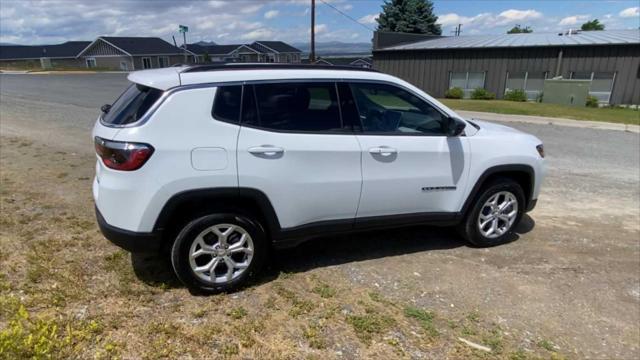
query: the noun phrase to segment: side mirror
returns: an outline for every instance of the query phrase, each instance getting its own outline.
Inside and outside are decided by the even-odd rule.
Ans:
[[[466,126],[466,123],[459,119],[450,117],[447,119],[446,132],[447,136],[448,136],[452,137],[461,135],[463,133]]]
[[[101,106],[101,111],[105,114],[109,112],[112,106],[111,104],[103,104],[105,105]]]

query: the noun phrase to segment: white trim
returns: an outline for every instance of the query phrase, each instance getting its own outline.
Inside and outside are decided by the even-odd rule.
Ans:
[[[244,47],[252,51],[257,54],[264,54],[252,48],[247,45],[244,44],[239,46],[231,52],[227,54],[230,54],[238,50],[243,47]]]
[[[275,49],[269,47],[258,41],[254,41],[254,43],[260,44],[262,46],[272,51],[277,54],[280,54],[280,52],[275,50]]]
[[[151,59],[153,59],[150,57],[142,57],[141,60],[142,68],[145,69],[153,69],[153,64]],[[147,59],[149,60],[149,68],[145,67],[145,65],[144,60]]]
[[[131,56],[131,54],[124,50],[118,47],[107,41],[101,37],[99,37],[97,38],[76,56],[76,58],[80,57],[84,52],[88,50],[91,46],[100,40],[111,46],[124,53],[127,55]]]

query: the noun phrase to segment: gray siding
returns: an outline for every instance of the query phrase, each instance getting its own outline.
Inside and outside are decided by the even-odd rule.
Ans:
[[[374,68],[399,77],[415,85],[436,97],[442,97],[449,86],[449,73],[460,71],[485,72],[485,88],[502,98],[506,84],[507,72],[527,71],[532,72],[548,72],[550,78],[555,75],[560,47],[540,47],[538,48],[448,49],[400,51],[374,51]],[[560,70],[560,74],[567,79],[572,71],[602,72],[616,72],[616,76],[610,102],[614,104],[640,104],[640,46],[594,46],[564,47]]]

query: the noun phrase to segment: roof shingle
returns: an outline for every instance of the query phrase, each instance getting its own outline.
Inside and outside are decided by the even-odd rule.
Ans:
[[[38,59],[43,57],[56,58],[74,58],[85,48],[92,42],[89,41],[69,41],[61,44],[49,45],[35,45],[31,46],[19,45],[0,45],[0,60],[25,59]]]

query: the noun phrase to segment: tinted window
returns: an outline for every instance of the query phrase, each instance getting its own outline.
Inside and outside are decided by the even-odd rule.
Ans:
[[[339,131],[343,129],[340,117],[336,91],[334,83],[279,83],[277,84],[264,84],[254,85],[255,99],[257,106],[257,116],[252,122],[245,117],[246,123],[272,130],[314,132]]]
[[[445,116],[430,105],[414,95],[400,88],[384,84],[356,83],[351,85],[352,92],[357,106],[361,123],[364,132],[376,133],[445,135]]]
[[[107,124],[122,125],[133,123],[139,120],[160,97],[164,93],[160,90],[137,84],[133,84],[113,103],[108,113],[102,115],[102,121]]]
[[[239,123],[242,92],[242,88],[241,84],[236,86],[223,86],[217,88],[212,114],[215,119],[227,122],[235,123]]]

